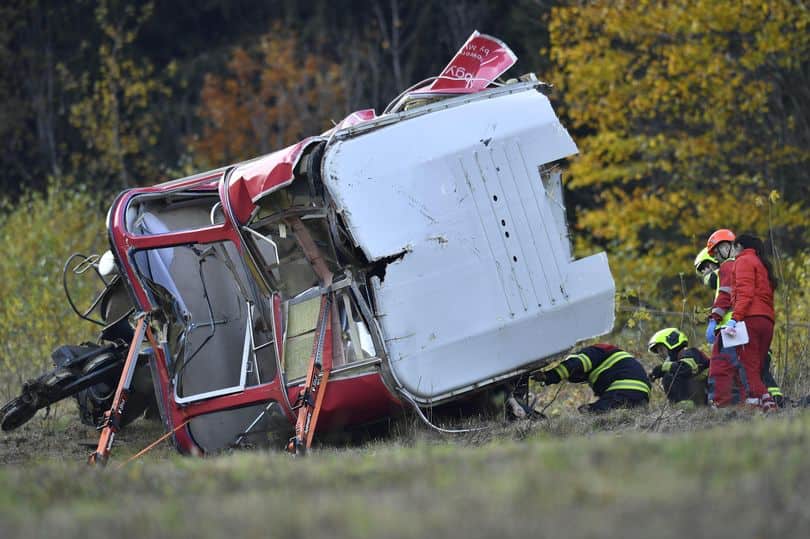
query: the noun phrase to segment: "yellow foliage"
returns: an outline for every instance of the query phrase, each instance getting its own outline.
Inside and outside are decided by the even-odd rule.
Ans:
[[[61,281],[62,267],[67,257],[74,252],[89,254],[106,248],[106,236],[104,232],[104,209],[88,192],[64,190],[53,184],[45,195],[34,193],[12,204],[4,202],[0,216],[0,248],[4,254],[0,259],[0,339],[0,394],[4,401],[17,391],[21,382],[51,367],[50,352],[62,344],[77,344],[94,338],[98,328],[77,318],[66,302]],[[80,282],[75,290],[78,297],[93,293],[80,286],[91,284]]]
[[[586,133],[577,139],[581,154],[571,163],[568,185],[584,203],[576,210],[577,249],[607,248],[619,289],[641,288],[647,300],[661,302],[662,307],[681,307],[683,299],[680,274],[689,275],[689,288],[699,286],[691,262],[712,230],[723,227],[775,238],[798,248],[806,247],[807,205],[810,195],[806,172],[810,166],[809,127],[803,108],[808,81],[802,69],[810,59],[810,11],[791,1],[676,0],[664,3],[614,2],[585,2],[553,10],[550,26],[552,46],[550,54],[558,69],[552,77],[564,101],[561,108],[574,130]]]
[[[168,87],[157,78],[151,64],[142,58],[132,58],[134,42],[139,28],[151,15],[153,5],[149,4],[136,9],[132,6],[124,6],[123,13],[113,14],[110,2],[102,0],[95,9],[95,18],[107,40],[98,47],[99,61],[97,74],[91,79],[87,73],[82,73],[77,80],[64,65],[58,66],[68,89],[77,90],[81,97],[70,106],[69,117],[71,125],[78,130],[90,151],[74,155],[72,164],[107,186],[122,188],[137,184],[157,183],[158,164],[154,164],[151,150],[160,128],[159,118],[150,106],[154,100],[169,93]]]
[[[788,259],[776,259],[775,270],[780,280],[775,299],[777,318],[774,337],[771,346],[775,360],[774,371],[782,382],[788,386],[788,392],[799,386],[802,395],[806,395],[806,377],[810,364],[810,292],[810,253],[804,253]]]

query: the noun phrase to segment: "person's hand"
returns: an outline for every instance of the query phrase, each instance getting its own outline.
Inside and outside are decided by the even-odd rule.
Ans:
[[[725,328],[725,333],[732,337],[736,335],[736,329],[737,321],[733,319],[731,319],[726,323]]]
[[[661,365],[657,365],[649,374],[649,379],[654,380],[660,378],[663,376],[663,370]]]
[[[562,380],[560,376],[556,370],[551,370],[547,371],[542,371],[542,378],[534,378],[537,380],[542,380],[543,385],[552,385],[560,383]]]
[[[706,330],[706,339],[709,345],[713,345],[715,341],[715,331],[717,324],[717,320],[711,319],[708,324]]]
[[[528,411],[514,396],[510,396],[506,401],[506,405],[507,413],[511,414],[514,419],[525,419],[528,415]]]

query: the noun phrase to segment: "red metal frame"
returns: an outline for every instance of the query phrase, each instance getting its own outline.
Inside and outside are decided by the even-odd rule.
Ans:
[[[227,193],[222,193],[223,204],[228,201],[227,205],[236,220],[241,223],[247,222],[257,200],[281,188],[288,186],[294,179],[294,168],[306,149],[311,145],[323,140],[321,137],[308,137],[297,143],[272,153],[236,166],[227,182]]]
[[[332,294],[321,298],[321,310],[315,330],[322,335],[314,341],[310,359],[310,363],[304,384],[301,388],[294,406],[297,411],[294,437],[290,441],[287,448],[289,452],[294,454],[310,448],[317,424],[332,366],[333,355],[332,312]]]
[[[212,180],[222,177],[222,172],[218,174],[184,181],[172,182],[151,187],[133,189],[123,192],[114,202],[110,212],[108,227],[112,248],[120,261],[137,303],[142,311],[150,312],[156,308],[151,302],[148,294],[141,284],[133,267],[131,255],[138,250],[181,245],[192,243],[211,243],[219,241],[232,241],[238,250],[242,250],[241,239],[232,222],[228,218],[221,224],[195,230],[172,232],[164,234],[148,235],[133,234],[126,229],[126,211],[133,199],[143,195],[166,193],[183,189],[201,188],[210,185]],[[214,191],[209,188],[204,191]]]
[[[134,371],[137,363],[140,347],[144,334],[148,333],[151,341],[151,333],[145,318],[141,317],[138,321],[135,331],[113,399],[110,409],[106,412],[103,426],[95,452],[91,454],[88,460],[90,464],[104,465],[108,459],[116,433],[120,430],[120,423],[127,400]]]
[[[230,204],[234,191],[225,180],[227,172],[222,170],[145,188],[133,189],[120,194],[111,208],[108,225],[111,242],[140,310],[147,315],[156,308],[134,269],[132,256],[136,251],[196,243],[231,241],[240,253],[245,249],[235,219],[245,219],[247,208],[243,197],[240,201],[240,215],[236,215]],[[153,348],[154,368],[166,417],[168,431],[174,430],[174,443],[181,452],[200,454],[202,450],[193,439],[187,422],[199,415],[276,401],[292,424],[298,415],[291,405],[306,388],[305,384],[286,388],[281,369],[271,381],[236,393],[182,405],[176,403],[165,350],[155,343],[146,317],[140,321],[147,324],[146,334]],[[317,409],[311,408],[306,412],[309,427],[304,432],[304,443],[309,447],[317,424],[339,427],[379,419],[400,408],[400,403],[385,386],[378,372],[370,372],[348,379],[330,381],[329,392],[324,391],[331,365],[331,336],[322,352],[329,366],[318,379],[322,391],[316,391]],[[126,229],[126,212],[129,205],[139,196],[174,192],[180,190],[217,193],[223,205],[225,218],[223,223],[198,229],[151,235],[136,235]],[[267,174],[263,184],[276,182],[276,189],[290,184],[286,177],[306,146],[314,141],[309,139],[273,155],[277,158],[267,162],[280,172]],[[273,300],[274,332],[277,357],[282,357],[281,298],[276,294]],[[98,447],[104,446],[103,459],[108,457],[114,432],[103,433]],[[131,349],[137,349],[141,343],[133,343]]]
[[[182,189],[187,190],[213,191],[211,181],[218,178],[217,191],[221,201],[226,198],[222,171],[215,174],[197,176],[185,181],[177,181],[146,188],[133,189],[122,193],[114,203],[110,214],[109,231],[112,245],[117,254],[139,307],[146,314],[156,309],[138,277],[131,261],[135,251],[195,243],[232,242],[238,251],[242,253],[244,246],[236,227],[226,210],[224,223],[195,230],[182,231],[151,235],[136,235],[126,229],[126,210],[133,200],[142,195],[166,193]],[[172,429],[197,416],[218,411],[264,403],[273,400],[277,401],[292,422],[293,416],[288,403],[288,395],[284,387],[281,373],[268,383],[246,389],[238,394],[227,395],[181,406],[174,402],[172,384],[168,370],[166,352],[156,344],[152,343],[156,372],[163,400],[163,405],[168,421],[167,428]],[[175,433],[175,444],[181,452],[188,453],[202,451],[193,440],[187,425]],[[278,340],[280,336],[276,334],[277,352],[281,350]],[[279,303],[273,315],[280,316]],[[279,327],[279,318],[275,325]]]

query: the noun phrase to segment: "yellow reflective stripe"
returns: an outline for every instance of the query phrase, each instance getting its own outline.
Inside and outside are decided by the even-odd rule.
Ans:
[[[638,380],[626,379],[614,381],[605,391],[620,390],[635,390],[643,392],[647,394],[651,393],[648,385],[642,381]]]
[[[666,372],[667,373],[671,371],[672,365],[672,361],[667,360],[662,363],[662,372]]]
[[[632,357],[629,353],[622,351],[617,351],[604,360],[599,366],[592,371],[589,377],[589,382],[593,385],[602,373],[623,359]]]
[[[773,397],[778,396],[783,396],[783,392],[782,394],[780,387],[770,387],[766,389],[768,389],[768,393]]]
[[[590,372],[592,368],[592,363],[589,357],[586,354],[582,353],[575,356],[579,359],[584,369],[585,373]]]
[[[693,358],[683,358],[681,361],[689,366],[692,370],[693,374],[696,374],[698,370],[698,366],[696,362]]]
[[[580,361],[584,370],[586,373],[590,371],[592,367],[591,361],[589,357],[583,353],[578,354],[573,354],[566,357],[565,360],[566,361],[575,359]]]
[[[560,378],[564,380],[568,380],[569,376],[569,372],[565,366],[566,365],[560,364],[554,369],[560,377]]]

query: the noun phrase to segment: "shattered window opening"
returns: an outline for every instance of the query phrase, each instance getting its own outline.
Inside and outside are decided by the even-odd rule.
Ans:
[[[277,214],[261,218],[248,227],[252,231],[244,236],[257,256],[262,272],[269,273],[269,277],[284,298],[291,298],[312,287],[321,285],[320,279],[302,246],[310,237],[325,265],[324,271],[334,274],[342,273],[343,269],[338,262],[329,231],[329,227],[325,211],[314,213],[311,209],[303,210],[283,210]],[[275,245],[275,253],[260,244],[262,242]],[[295,229],[298,225],[307,238],[300,238]]]
[[[312,193],[306,182],[300,181],[298,193],[284,194],[287,189],[271,194],[260,202],[261,207],[244,237],[262,272],[275,290],[280,292],[283,302],[284,351],[282,357],[282,368],[288,381],[300,379],[306,375],[315,341],[322,295],[329,292],[329,285],[340,276],[352,276],[369,301],[363,261],[359,260],[357,248],[353,244],[342,222],[333,209],[325,209],[317,200],[308,205],[302,199],[302,192]],[[375,358],[377,353],[369,326],[348,287],[336,291],[333,308],[334,369]],[[335,237],[340,244],[336,248]]]
[[[340,316],[340,325],[342,332],[342,340],[344,344],[344,357],[347,364],[376,357],[377,353],[371,334],[350,291],[346,290],[339,293],[338,305]]]
[[[138,251],[134,257],[136,270],[155,296],[167,319],[167,333],[164,337],[169,344],[170,368],[175,385],[175,394],[178,402],[187,402],[239,390],[275,378],[277,367],[274,347],[266,344],[274,342],[271,323],[265,321],[256,312],[255,298],[262,302],[258,307],[268,313],[272,312],[270,297],[255,294],[255,282],[245,277],[243,265],[234,265],[233,261],[238,255],[235,245],[228,241],[206,244],[195,244]],[[156,216],[151,224],[158,223]]]

